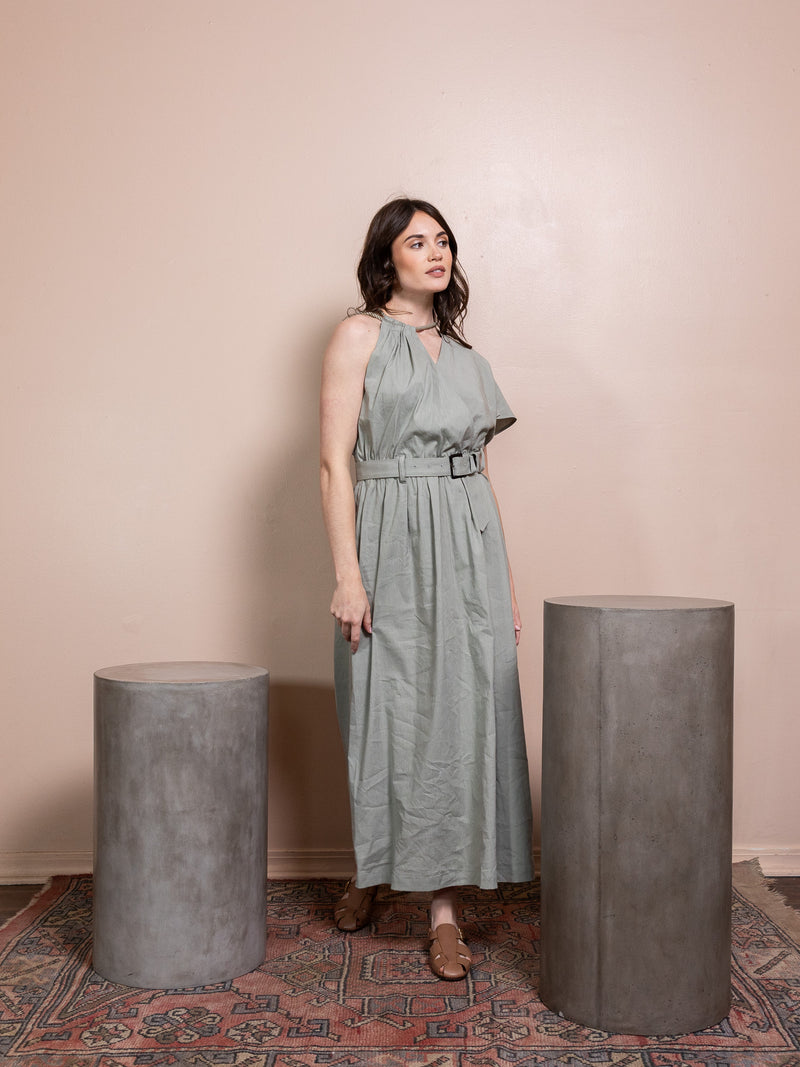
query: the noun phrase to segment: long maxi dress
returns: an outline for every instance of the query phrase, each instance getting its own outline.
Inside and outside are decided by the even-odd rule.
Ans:
[[[337,710],[347,757],[358,886],[389,883],[396,890],[428,891],[451,885],[476,885],[486,889],[532,878],[530,796],[506,548],[490,482],[481,471],[483,446],[515,421],[485,358],[445,337],[435,363],[413,327],[383,315],[378,339],[367,366],[356,440],[356,543],[362,578],[372,609],[372,635],[363,634],[355,655],[337,630],[334,659]],[[448,474],[419,475],[411,468],[433,457],[445,457]]]

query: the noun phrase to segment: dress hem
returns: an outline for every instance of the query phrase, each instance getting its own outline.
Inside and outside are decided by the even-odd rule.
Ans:
[[[392,891],[416,893],[432,892],[451,887],[473,887],[485,891],[493,891],[505,884],[521,884],[531,882],[535,879],[535,870],[532,864],[530,870],[513,876],[479,880],[472,878],[461,878],[457,875],[448,877],[447,881],[439,880],[420,882],[403,879],[391,880],[393,878],[367,872],[365,876],[358,874],[356,882],[357,889],[386,884]]]

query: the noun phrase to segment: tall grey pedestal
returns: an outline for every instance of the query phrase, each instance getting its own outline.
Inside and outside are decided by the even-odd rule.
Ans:
[[[265,957],[268,671],[226,662],[127,664],[95,673],[94,970],[113,982],[147,988],[193,987],[227,980],[258,967]]]
[[[585,1026],[612,1032],[648,1035],[688,1033],[716,1024],[729,1013],[730,999],[732,722],[734,607],[726,601],[656,597],[576,597],[545,600],[541,892],[541,998],[548,1007]]]

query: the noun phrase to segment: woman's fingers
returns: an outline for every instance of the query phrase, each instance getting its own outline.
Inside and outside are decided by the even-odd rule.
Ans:
[[[371,633],[371,620],[369,608],[367,608],[366,612],[361,620],[349,621],[340,617],[336,617],[337,625],[339,626],[342,636],[350,644],[353,654],[357,651],[360,642],[362,627],[367,633]]]

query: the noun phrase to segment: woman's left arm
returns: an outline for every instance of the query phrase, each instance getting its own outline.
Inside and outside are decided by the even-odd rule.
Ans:
[[[519,645],[521,633],[521,618],[517,601],[512,571],[509,562],[509,578],[514,628],[516,644]],[[502,529],[502,516],[500,512],[499,503],[489,476],[488,463],[488,450],[484,448],[484,458],[485,462],[484,473],[490,485],[495,500]]]

